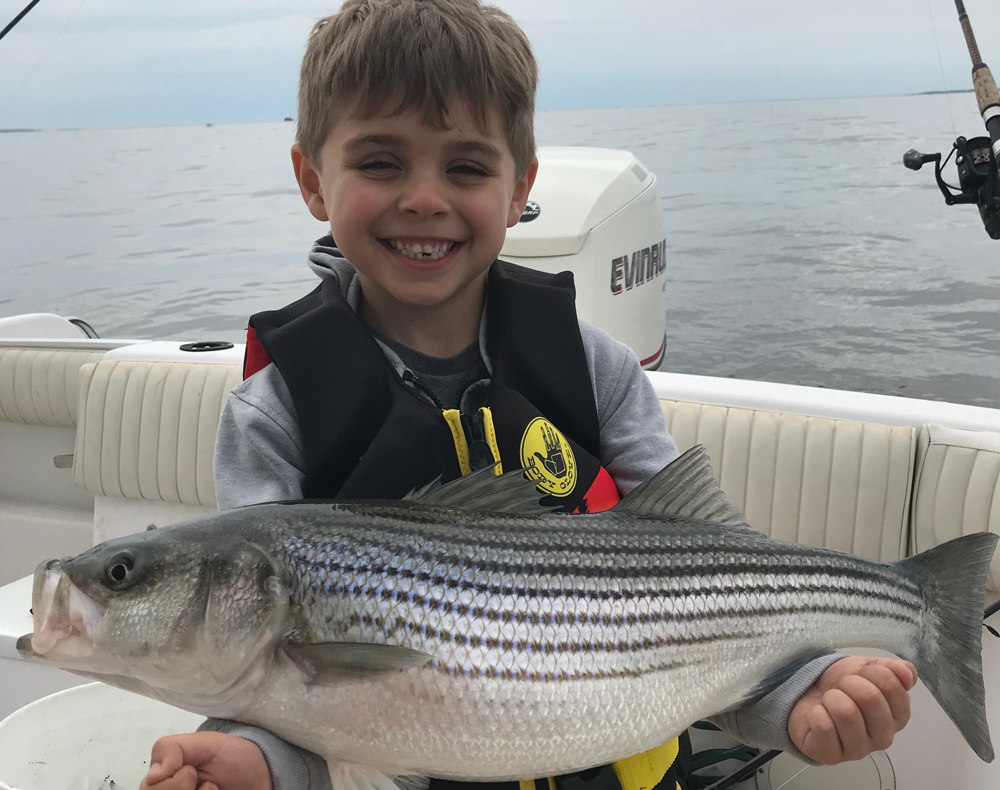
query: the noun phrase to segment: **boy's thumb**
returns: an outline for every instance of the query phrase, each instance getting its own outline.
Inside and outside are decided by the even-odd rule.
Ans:
[[[150,767],[146,778],[148,784],[155,784],[172,776],[186,764],[197,768],[210,758],[213,747],[211,738],[205,738],[206,733],[191,733],[161,737],[155,742],[151,752]]]

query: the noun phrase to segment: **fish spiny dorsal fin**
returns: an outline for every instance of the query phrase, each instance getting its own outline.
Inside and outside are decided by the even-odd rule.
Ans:
[[[665,467],[652,478],[629,493],[614,509],[620,511],[665,518],[679,518],[708,521],[729,526],[750,528],[744,515],[727,500],[715,479],[707,453],[702,445],[696,445]]]
[[[439,478],[418,490],[412,492],[404,499],[461,510],[510,514],[527,514],[549,512],[554,509],[539,503],[544,494],[540,493],[535,482],[525,477],[524,470],[513,471],[498,476],[494,474],[495,465],[469,474],[443,485],[439,485]]]

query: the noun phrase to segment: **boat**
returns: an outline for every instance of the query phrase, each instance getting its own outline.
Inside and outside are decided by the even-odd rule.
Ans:
[[[15,649],[16,638],[30,631],[31,572],[42,559],[75,554],[101,541],[213,512],[216,508],[212,464],[216,427],[226,394],[242,380],[243,345],[193,338],[190,342],[100,338],[86,321],[47,313],[0,317],[0,719],[0,790],[50,790],[58,761],[20,759],[38,742],[99,761],[91,773],[137,785],[153,739],[198,723],[190,714],[21,659]],[[648,370],[671,432],[681,449],[704,444],[724,492],[756,528],[775,537],[844,550],[873,560],[895,561],[967,532],[1000,528],[1000,411],[996,409],[880,395]],[[630,344],[649,369],[658,366],[665,346],[662,229],[654,176],[628,152],[564,148],[542,150],[543,172],[527,219],[512,230],[502,257],[537,268],[574,271],[582,315]],[[889,750],[836,768],[808,768],[785,754],[765,765],[741,786],[761,790],[852,787],[874,790],[944,785],[966,789],[1000,786],[1000,768],[980,763],[921,685],[913,693],[914,719]],[[1000,641],[984,630],[983,654],[992,731],[1000,733]],[[122,730],[83,750],[79,739],[92,739],[102,711],[122,711]],[[990,575],[989,599],[1000,598],[1000,556]],[[726,741],[726,736],[695,732],[698,749]]]
[[[774,537],[842,550],[886,563],[915,554],[963,534],[1000,529],[1000,409],[839,390],[658,371],[667,344],[663,292],[667,260],[654,175],[630,152],[565,147],[540,150],[542,166],[528,207],[506,241],[502,258],[547,271],[573,270],[581,315],[634,348],[658,394],[668,427],[681,450],[704,444],[722,489],[753,526]],[[23,660],[14,649],[17,638],[31,630],[31,572],[43,559],[74,554],[104,540],[210,513],[217,509],[211,467],[215,432],[225,395],[241,380],[244,347],[191,337],[190,342],[100,338],[85,320],[45,313],[0,317],[0,720],[0,790],[137,786],[153,740],[159,735],[192,729],[199,719],[174,708]],[[738,786],[758,790],[909,789],[939,787],[973,790],[1000,786],[1000,765],[981,763],[922,685],[911,693],[913,717],[888,750],[831,768],[811,767],[783,754],[753,770]],[[1000,640],[983,628],[983,663],[991,731],[1000,734]],[[996,160],[992,176],[974,173],[962,183],[967,202],[977,202],[989,232],[995,227],[992,186],[996,180]],[[994,557],[984,607],[1000,600],[1000,561]],[[694,732],[696,748],[734,744],[725,735]],[[910,153],[907,167],[935,161],[940,186],[940,156]],[[983,117],[994,135],[996,114],[986,106]],[[986,621],[1000,629],[1000,615]]]
[[[180,713],[105,686],[75,688],[83,679],[22,660],[15,651],[15,639],[30,631],[31,570],[41,559],[72,554],[103,540],[213,512],[212,455],[216,425],[225,394],[241,380],[242,346],[193,342],[107,340],[85,336],[77,325],[59,316],[42,314],[0,320],[0,683],[0,734],[0,789],[41,790],[52,785],[31,783],[3,760],[3,746],[20,717],[41,716],[36,706],[68,706],[81,693],[87,710],[141,710],[146,742],[126,757],[120,747],[104,758],[118,760],[101,774],[124,776],[141,768],[161,721],[164,735]],[[755,527],[773,536],[846,551],[886,562],[916,553],[960,534],[1000,527],[1000,409],[827,389],[652,371],[647,373],[660,398],[667,423],[680,448],[704,444],[724,491]],[[912,693],[914,717],[889,750],[841,767],[805,769],[787,788],[857,787],[866,790],[944,786],[968,789],[1000,786],[1000,765],[980,763],[921,685]],[[1000,641],[984,629],[983,646],[988,709],[994,734],[1000,732]],[[752,779],[760,790],[771,790],[803,767],[784,754]],[[85,726],[42,716],[55,730],[92,738]],[[1000,559],[993,560],[987,604],[1000,596]]]

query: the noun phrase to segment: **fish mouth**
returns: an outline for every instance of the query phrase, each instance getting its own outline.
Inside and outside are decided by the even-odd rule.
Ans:
[[[42,562],[35,570],[32,600],[33,632],[19,637],[16,650],[24,657],[55,661],[85,658],[91,656],[95,648],[97,631],[107,610],[80,590],[72,581],[59,560]]]

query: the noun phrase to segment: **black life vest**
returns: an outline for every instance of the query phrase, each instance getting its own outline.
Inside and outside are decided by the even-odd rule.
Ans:
[[[489,270],[486,342],[494,368],[484,408],[469,416],[441,410],[428,403],[401,380],[370,333],[343,298],[336,278],[328,278],[307,296],[279,310],[259,313],[251,318],[244,372],[245,377],[273,361],[290,391],[302,437],[307,468],[302,493],[309,498],[397,498],[441,475],[444,483],[470,470],[499,460],[504,471],[526,467],[549,495],[546,501],[567,511],[607,509],[619,501],[616,486],[598,461],[600,434],[590,375],[575,310],[572,273],[546,274],[497,260]]]

